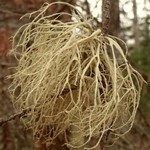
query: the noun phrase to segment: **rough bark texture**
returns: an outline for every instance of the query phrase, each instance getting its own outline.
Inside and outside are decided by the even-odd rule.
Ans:
[[[104,34],[108,34],[109,32],[110,18],[110,0],[103,0],[102,3],[102,31]]]

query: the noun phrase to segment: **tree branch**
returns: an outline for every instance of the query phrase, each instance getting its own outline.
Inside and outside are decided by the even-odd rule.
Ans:
[[[13,120],[17,118],[19,118],[23,116],[29,111],[31,110],[29,109],[25,109],[27,110],[23,110],[22,112],[9,116],[11,117],[0,119],[0,126],[1,126],[8,122],[9,121]]]
[[[8,122],[17,118],[21,118],[21,117],[25,116],[26,113],[32,110],[30,109],[32,108],[28,108],[19,113],[12,115],[9,117],[4,118],[0,119],[0,126],[1,126]],[[63,90],[61,94],[57,96],[57,97],[65,95],[65,94],[69,93],[70,89],[67,88]],[[72,91],[77,89],[78,87],[74,85],[71,85],[71,89]]]

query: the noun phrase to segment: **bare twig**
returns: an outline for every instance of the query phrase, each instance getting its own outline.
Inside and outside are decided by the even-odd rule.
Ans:
[[[27,110],[23,110],[22,112],[9,116],[11,117],[0,119],[0,126],[1,126],[8,122],[17,118],[19,118],[23,116],[29,111],[31,110],[29,109],[25,109]]]
[[[25,118],[25,114],[30,111],[31,111],[31,108],[27,108],[29,109],[26,109],[19,113],[11,115],[12,116],[0,119],[0,126],[1,126],[8,122],[17,118],[20,118],[24,116]],[[68,93],[70,90],[66,88],[67,89],[64,89],[60,95],[57,95],[59,96],[57,97],[62,96]],[[77,88],[77,86],[73,85],[71,85],[71,90],[76,90]]]
[[[89,4],[90,3],[86,0],[85,1],[84,3],[86,7],[86,11],[87,15],[89,15],[90,17],[91,13]]]
[[[58,7],[55,12],[56,13],[63,11],[63,9],[67,6],[65,5],[61,5],[59,6],[58,4]],[[72,0],[66,0],[68,1],[64,1],[67,3],[71,3]],[[54,13],[54,12],[53,11],[53,13]]]
[[[14,63],[1,62],[0,62],[0,66],[9,67],[13,67],[17,65]]]
[[[16,12],[5,9],[0,8],[0,12],[3,13],[15,16],[19,16],[20,17],[25,13],[27,12]]]

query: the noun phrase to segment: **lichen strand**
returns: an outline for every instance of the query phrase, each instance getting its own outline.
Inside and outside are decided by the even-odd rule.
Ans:
[[[10,87],[10,91],[13,98],[13,102],[16,110],[19,111],[30,108],[30,110],[27,114],[27,119],[26,123],[27,127],[33,129],[34,137],[38,139],[42,138],[46,144],[50,145],[60,134],[64,135],[66,131],[71,133],[65,136],[66,138],[66,144],[75,148],[83,147],[91,149],[95,147],[86,147],[93,136],[98,139],[95,148],[99,144],[104,134],[109,131],[116,136],[110,136],[112,137],[121,136],[128,132],[132,126],[139,103],[141,88],[143,80],[140,74],[129,64],[123,51],[124,51],[117,42],[118,41],[123,43],[126,47],[125,43],[116,37],[103,35],[100,30],[94,30],[87,19],[82,18],[82,22],[75,14],[76,20],[74,21],[63,22],[59,21],[55,18],[55,14],[47,16],[43,15],[52,4],[45,4],[39,11],[26,15],[31,17],[36,16],[33,14],[38,14],[31,22],[21,27],[13,38],[13,45],[11,53],[15,55],[18,60],[18,65],[16,68],[16,73],[12,75],[13,81]],[[84,143],[79,141],[79,135],[82,140],[84,139]],[[70,139],[70,134],[74,135],[74,137]],[[62,12],[58,15],[64,15]],[[20,34],[19,40],[17,39]]]

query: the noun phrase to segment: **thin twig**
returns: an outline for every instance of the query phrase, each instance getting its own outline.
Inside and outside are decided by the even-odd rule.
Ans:
[[[30,109],[26,109],[21,112],[10,116],[11,117],[1,119],[0,122],[0,126],[1,126],[8,122],[17,118],[19,118],[23,116],[29,111],[30,111]]]
[[[1,62],[0,62],[0,66],[9,67],[13,67],[17,65],[14,63]]]
[[[90,17],[91,13],[90,8],[88,0],[85,0],[84,4],[86,5],[86,11],[87,15],[89,15]]]
[[[52,13],[57,13],[63,11],[63,9],[68,5],[61,5],[59,6],[58,4],[58,7],[55,12]],[[66,3],[71,3],[72,0],[67,0]]]
[[[0,126],[4,125],[6,123],[17,118],[20,118],[24,116],[24,118],[26,113],[31,111],[31,108],[28,108],[24,110],[23,111],[16,114],[14,114],[9,117],[4,118],[0,119]],[[59,96],[58,94],[58,98],[60,96],[62,96],[68,93],[70,90],[66,88],[66,90],[65,88]],[[77,88],[77,86],[73,85],[71,85],[71,90],[76,90]]]
[[[11,15],[15,16],[13,15],[21,17],[24,13],[27,13],[25,12],[16,12],[5,9],[0,8],[0,12],[3,13]]]

